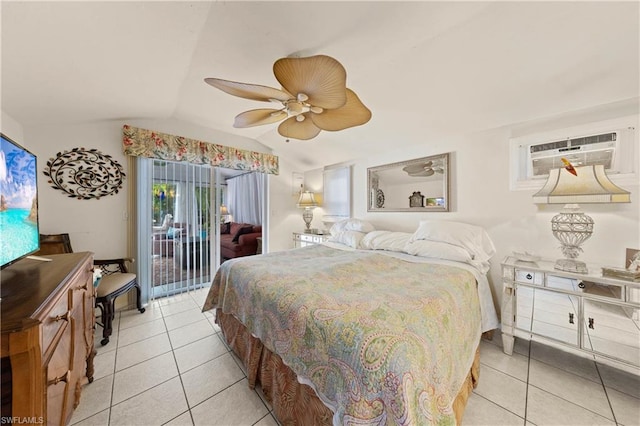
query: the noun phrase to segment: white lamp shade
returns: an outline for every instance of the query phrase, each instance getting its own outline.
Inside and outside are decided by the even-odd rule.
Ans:
[[[317,206],[318,205],[315,199],[314,194],[313,192],[305,191],[300,194],[300,196],[296,206],[299,208],[312,208]]]
[[[630,203],[630,192],[619,187],[609,180],[602,165],[590,165],[575,168],[577,175],[576,177],[564,168],[551,170],[547,181],[541,190],[532,196],[535,204],[572,204],[595,203]]]

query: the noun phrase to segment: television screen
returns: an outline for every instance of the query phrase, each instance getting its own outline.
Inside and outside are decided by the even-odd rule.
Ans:
[[[39,241],[37,191],[37,177],[36,156],[4,135],[0,133],[0,267],[2,268],[39,249]]]

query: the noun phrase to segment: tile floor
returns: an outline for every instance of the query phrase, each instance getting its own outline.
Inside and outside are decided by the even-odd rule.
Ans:
[[[99,345],[100,336],[96,335],[97,349],[94,382],[84,388],[81,401],[71,420],[71,425],[277,425],[260,393],[249,389],[242,368],[221,339],[211,313],[200,313],[207,289],[152,302],[143,315],[134,310],[118,313],[111,342],[103,347]],[[508,356],[502,352],[500,336],[481,343],[481,375],[479,385],[469,400],[463,423],[467,425],[640,425],[640,377],[636,376],[538,344],[516,339],[514,355]]]

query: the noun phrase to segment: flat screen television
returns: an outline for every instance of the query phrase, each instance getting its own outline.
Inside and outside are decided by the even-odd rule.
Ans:
[[[14,262],[38,250],[39,245],[38,205],[37,184],[37,160],[35,155],[0,132],[0,268],[4,268]]]

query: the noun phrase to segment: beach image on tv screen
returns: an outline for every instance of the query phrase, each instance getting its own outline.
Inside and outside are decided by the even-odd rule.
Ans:
[[[37,208],[37,180],[36,157],[3,135],[0,142],[0,265],[5,265],[17,259],[38,249],[39,243]]]

